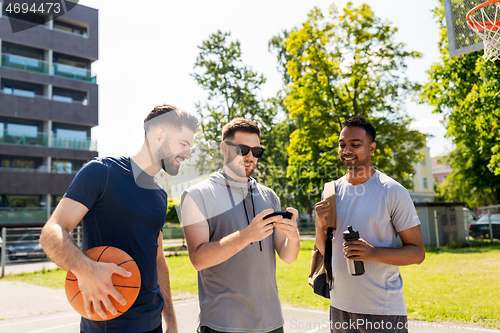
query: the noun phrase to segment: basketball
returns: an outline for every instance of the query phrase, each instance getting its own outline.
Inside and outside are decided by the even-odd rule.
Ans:
[[[101,321],[113,319],[121,315],[129,309],[135,301],[139,293],[141,284],[141,278],[139,269],[133,258],[123,251],[117,248],[108,246],[100,246],[88,250],[84,253],[95,261],[99,262],[114,263],[133,274],[129,277],[123,277],[116,274],[112,274],[112,281],[114,286],[126,300],[126,305],[120,305],[114,298],[110,297],[110,300],[117,310],[117,314],[113,316],[105,307],[101,302],[101,305],[107,316],[107,319],[102,319],[94,310],[92,305],[92,318],[88,317],[84,308],[84,301],[78,285],[78,281],[75,275],[69,271],[66,276],[65,289],[67,298],[71,305],[82,317],[96,321]]]

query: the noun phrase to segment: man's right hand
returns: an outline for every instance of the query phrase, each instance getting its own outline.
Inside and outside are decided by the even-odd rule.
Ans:
[[[244,236],[248,241],[249,243],[254,242],[260,241],[264,239],[273,233],[273,222],[280,221],[283,217],[280,215],[270,217],[264,220],[263,218],[268,215],[275,211],[272,209],[266,209],[260,213],[255,216],[250,223],[246,228],[242,230],[244,232]]]
[[[111,278],[113,273],[125,277],[131,276],[131,273],[113,263],[94,262],[92,261],[83,269],[78,272],[72,272],[77,276],[79,287],[83,297],[85,311],[90,319],[92,316],[92,305],[94,310],[102,319],[106,319],[107,316],[102,307],[101,302],[112,315],[116,315],[117,311],[109,297],[113,297],[119,304],[124,305],[126,304],[126,299],[115,289]]]
[[[326,219],[329,215],[330,210],[330,206],[327,200],[323,200],[319,202],[318,201],[315,205],[316,221],[316,228],[319,229],[324,229],[326,225]]]

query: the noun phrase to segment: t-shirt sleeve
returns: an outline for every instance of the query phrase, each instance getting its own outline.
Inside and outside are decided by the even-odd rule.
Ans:
[[[390,199],[391,206],[390,208],[391,218],[396,231],[398,233],[404,230],[420,225],[420,221],[418,216],[413,202],[408,192],[405,188],[401,186],[397,186],[391,194],[391,201]]]
[[[106,189],[108,178],[108,168],[101,160],[92,160],[83,167],[76,175],[63,197],[69,198],[78,202],[90,209],[102,195]]]

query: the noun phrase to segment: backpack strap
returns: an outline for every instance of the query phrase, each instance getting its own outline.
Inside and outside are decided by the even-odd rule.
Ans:
[[[325,246],[324,257],[324,266],[327,273],[330,291],[333,286],[333,278],[331,260],[332,256],[332,252],[333,232],[336,228],[336,222],[337,218],[336,213],[336,193],[335,182],[333,181],[325,184],[324,199],[327,200],[330,206],[330,209],[328,217],[326,221],[327,235]]]
[[[333,181],[325,184],[324,195],[324,200],[327,200],[330,206],[330,211],[328,217],[326,221],[326,226],[327,228],[331,228],[336,229],[337,216],[336,215],[336,194],[335,181]]]

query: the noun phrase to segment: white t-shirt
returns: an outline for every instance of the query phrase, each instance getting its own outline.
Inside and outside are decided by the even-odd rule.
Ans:
[[[348,183],[345,176],[336,181],[337,227],[334,233],[332,252],[332,271],[334,278],[334,284],[331,294],[331,306],[349,312],[356,313],[382,315],[407,315],[402,289],[403,283],[398,266],[382,263],[377,261],[364,263],[365,267],[365,274],[358,276],[351,276],[348,271],[347,263],[343,251],[343,233],[349,225],[359,231],[360,237],[375,247],[397,248],[397,233],[420,224],[413,202],[407,190],[397,182],[383,173],[378,171],[365,183],[354,186]]]

